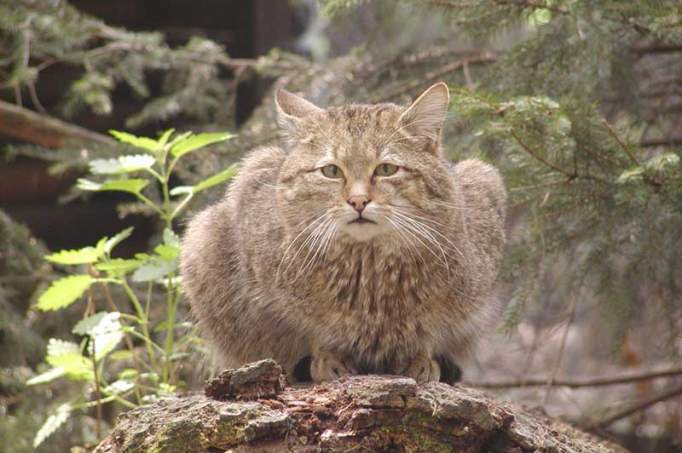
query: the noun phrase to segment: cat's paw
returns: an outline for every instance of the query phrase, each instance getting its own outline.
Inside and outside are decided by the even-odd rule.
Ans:
[[[319,352],[313,355],[310,367],[311,376],[313,381],[318,382],[334,380],[344,376],[352,375],[358,373],[352,362],[332,353],[326,352]]]
[[[418,383],[423,383],[431,381],[439,381],[441,373],[440,367],[437,361],[426,355],[421,355],[414,358],[403,371],[403,374],[414,379]]]

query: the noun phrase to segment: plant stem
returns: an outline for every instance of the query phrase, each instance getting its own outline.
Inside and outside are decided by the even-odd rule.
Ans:
[[[95,355],[96,354],[94,337],[91,339],[93,348],[91,359],[93,368],[94,379],[96,400],[97,403],[96,408],[96,436],[98,440],[101,439],[101,423],[103,416],[102,412],[101,395],[101,391],[100,386],[98,369],[96,360]]]
[[[163,151],[160,164],[161,168],[161,177],[160,181],[162,192],[163,201],[162,216],[165,223],[165,227],[172,230],[172,214],[170,206],[169,186],[168,185],[173,163],[172,161],[170,166],[167,166],[167,160],[169,149],[169,145],[166,145]]]
[[[173,282],[175,275],[174,271],[173,273],[169,274],[168,279],[166,298],[167,311],[166,326],[166,333],[164,349],[164,383],[170,383],[172,378],[172,364],[171,357],[173,353],[174,345],[174,333],[177,304],[177,300],[175,288]]]
[[[193,198],[193,194],[190,193],[187,197],[182,200],[173,211],[171,215],[171,221],[180,213]]]
[[[138,317],[141,319],[140,324],[143,334],[142,334],[147,350],[151,364],[153,369],[158,370],[152,346],[152,342],[148,327],[148,319],[138,298],[128,284],[124,277],[120,282],[133,305]]]

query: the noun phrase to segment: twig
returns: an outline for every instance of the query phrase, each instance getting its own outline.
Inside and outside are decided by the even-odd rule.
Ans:
[[[36,88],[34,82],[28,82],[27,85],[28,91],[34,106],[40,113],[47,114],[46,110],[42,104],[37,94]]]
[[[632,51],[638,53],[642,54],[647,53],[659,53],[678,52],[682,52],[682,45],[667,44],[663,44],[657,43],[659,44],[640,45],[636,45],[632,47]]]
[[[571,301],[569,315],[562,337],[558,355],[552,374],[547,381],[546,386],[547,388],[543,402],[543,406],[548,403],[553,385],[560,368],[561,363],[565,350],[569,330],[574,321],[577,304],[577,296],[572,296]]]
[[[382,94],[375,102],[387,101],[396,98],[402,94],[411,92],[428,83],[441,78],[445,75],[455,71],[461,68],[465,65],[480,64],[490,63],[496,61],[496,56],[491,52],[484,52],[478,56],[462,59],[449,63],[425,74],[423,77],[407,84],[401,85],[394,89]]]
[[[645,147],[654,147],[670,145],[674,146],[678,145],[682,145],[682,137],[673,137],[665,139],[653,139],[643,140],[640,144],[640,146]]]
[[[573,388],[586,388],[626,384],[661,378],[682,376],[682,367],[654,371],[650,371],[641,373],[622,376],[617,376],[590,378],[579,380],[553,380],[553,386]],[[497,389],[514,388],[537,387],[547,385],[548,378],[537,378],[518,381],[482,382],[464,382],[466,384],[481,388]]]
[[[529,154],[537,160],[545,165],[566,176],[570,179],[575,179],[578,175],[570,172],[548,161],[529,147],[528,145],[523,142],[513,129],[510,133],[520,146]]]
[[[646,409],[658,403],[675,397],[682,394],[682,384],[670,390],[658,394],[651,398],[635,404],[604,419],[589,426],[588,429],[604,428],[619,420]]]
[[[615,131],[608,121],[604,117],[601,121],[602,125],[607,129],[610,134],[616,141],[623,150],[628,156],[633,163],[638,166],[642,165],[634,155],[627,144],[622,141],[622,140]]]

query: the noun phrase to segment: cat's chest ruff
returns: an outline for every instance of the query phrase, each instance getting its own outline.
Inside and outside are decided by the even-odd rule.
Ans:
[[[403,253],[398,249],[391,249],[390,245],[380,246],[359,244],[354,246],[334,250],[314,271],[309,281],[312,287],[312,295],[319,294],[315,303],[330,310],[363,317],[370,322],[384,318],[399,318],[410,312],[414,312],[431,300],[442,297],[446,290],[441,269],[413,255]]]

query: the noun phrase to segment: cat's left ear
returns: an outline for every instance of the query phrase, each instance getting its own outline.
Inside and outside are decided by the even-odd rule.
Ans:
[[[449,91],[447,86],[443,81],[435,84],[423,92],[401,115],[398,121],[398,126],[411,135],[424,137],[435,143],[439,142],[444,121],[448,112],[449,100]]]
[[[278,89],[275,96],[275,102],[277,113],[277,120],[279,125],[290,133],[295,134],[300,124],[302,119],[325,111],[303,98],[283,89]]]

